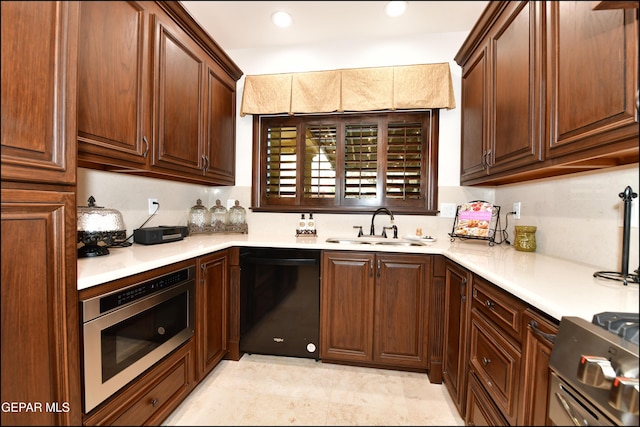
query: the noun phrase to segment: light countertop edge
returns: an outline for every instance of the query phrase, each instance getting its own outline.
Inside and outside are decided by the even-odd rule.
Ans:
[[[347,250],[428,254],[441,254],[559,321],[564,316],[575,316],[591,321],[593,315],[604,311],[639,312],[639,284],[625,284],[618,281],[596,278],[592,274],[602,269],[594,266],[561,259],[534,252],[518,252],[512,246],[502,245],[489,246],[486,241],[450,240],[448,235],[437,236],[438,241],[421,246],[389,246],[327,243],[326,239],[331,236],[306,237],[261,235],[257,234],[191,235],[180,241],[155,245],[134,245],[122,248],[109,248],[110,255],[78,259],[78,290],[80,290],[235,246],[277,247],[302,249]]]

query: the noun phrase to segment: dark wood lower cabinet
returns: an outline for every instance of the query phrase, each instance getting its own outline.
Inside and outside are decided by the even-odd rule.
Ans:
[[[443,381],[450,395],[460,414],[464,419],[465,413],[465,400],[468,352],[467,339],[468,333],[467,328],[468,322],[469,290],[471,286],[471,273],[454,262],[447,260],[445,264],[445,296],[444,305],[445,309],[444,332]]]
[[[525,385],[522,390],[522,405],[517,425],[529,425],[534,426],[547,425],[548,412],[549,369],[549,361],[553,345],[553,338],[558,332],[558,323],[529,308],[524,311],[523,318],[524,331],[523,346],[523,375],[522,384]]]
[[[431,257],[419,255],[343,251],[324,251],[322,258],[322,267],[320,353],[322,361],[355,363],[374,366],[426,370],[428,354],[426,322],[429,316],[428,295]]]
[[[475,374],[475,371],[471,370],[468,376],[468,385],[466,407],[466,425],[475,426],[504,426],[508,424],[491,399],[480,384]]]
[[[160,425],[178,406],[196,385],[195,374],[195,341],[191,338],[189,341],[168,356],[144,374],[91,415],[85,418],[84,425],[96,426],[101,425],[119,425],[126,426],[149,425]]]
[[[227,353],[229,310],[228,300],[229,296],[229,259],[227,250],[223,250],[198,258],[198,276],[196,292],[196,323],[198,366],[198,380],[203,379],[218,363]]]
[[[447,260],[445,281],[447,288],[443,379],[450,395],[468,425],[520,425],[525,426],[548,425],[548,413],[549,358],[553,347],[553,337],[557,332],[558,322],[476,274],[472,274],[452,261]],[[468,307],[468,311],[463,307],[465,303]]]

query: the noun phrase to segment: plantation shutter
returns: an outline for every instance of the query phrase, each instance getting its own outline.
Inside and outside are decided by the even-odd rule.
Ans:
[[[296,197],[297,144],[297,128],[294,126],[276,126],[270,127],[267,131],[266,180],[266,197],[292,198]]]
[[[422,134],[422,123],[391,123],[388,125],[387,138],[386,184],[385,195],[386,199],[398,199],[402,200],[421,199],[421,186],[423,158],[423,145],[425,141]]]

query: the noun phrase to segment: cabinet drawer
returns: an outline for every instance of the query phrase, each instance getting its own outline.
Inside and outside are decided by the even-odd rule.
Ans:
[[[467,406],[466,407],[466,417],[465,421],[466,425],[483,426],[504,426],[508,424],[500,412],[495,406],[491,399],[487,395],[483,388],[479,383],[475,374],[471,373],[468,378]]]
[[[473,280],[472,303],[472,308],[475,308],[484,314],[518,342],[521,342],[522,334],[522,329],[521,320],[525,305],[509,294],[498,289],[478,276],[474,276]]]
[[[470,343],[470,366],[471,372],[475,372],[480,381],[510,424],[516,424],[521,358],[521,352],[495,329],[478,310],[473,308],[471,318]]]
[[[137,379],[132,385],[121,394],[109,401],[92,415],[85,419],[84,425],[120,425],[124,426],[147,425],[158,425],[179,405],[195,386],[194,343],[192,339],[145,374]]]

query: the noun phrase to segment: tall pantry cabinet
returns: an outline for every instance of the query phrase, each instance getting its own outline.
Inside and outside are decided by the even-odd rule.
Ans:
[[[79,329],[76,274],[76,78],[79,3],[60,2],[2,2],[1,155],[1,225],[2,266],[1,297],[1,396],[3,404],[0,421],[1,425],[80,425],[82,415],[80,377]]]

